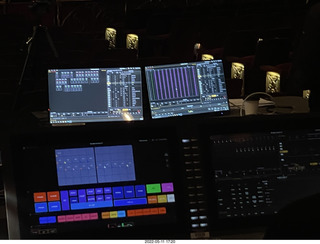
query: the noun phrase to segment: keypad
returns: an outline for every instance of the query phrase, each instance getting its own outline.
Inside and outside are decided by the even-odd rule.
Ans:
[[[44,215],[53,214],[50,216],[39,216],[39,224],[50,224],[79,221],[86,221],[100,219],[133,217],[149,215],[157,215],[166,214],[166,207],[148,207],[160,204],[169,204],[175,202],[174,187],[172,182],[167,183],[158,183],[109,187],[104,187],[80,189],[72,189],[59,191],[41,192],[35,192],[33,195],[34,200],[35,214]],[[70,211],[85,210],[100,210],[94,213],[70,214]],[[135,209],[125,210],[112,210],[113,206],[114,208],[142,206]],[[111,211],[104,211],[104,208],[111,208]],[[68,210],[68,214],[62,214]]]

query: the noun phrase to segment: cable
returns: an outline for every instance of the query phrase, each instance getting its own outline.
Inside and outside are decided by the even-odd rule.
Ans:
[[[243,111],[244,103],[250,98],[257,95],[265,95],[269,97],[271,101],[275,103],[275,102],[273,98],[270,94],[263,92],[256,92],[249,94],[243,101],[241,106],[240,109],[240,116],[243,116]],[[260,100],[260,97],[259,98]]]

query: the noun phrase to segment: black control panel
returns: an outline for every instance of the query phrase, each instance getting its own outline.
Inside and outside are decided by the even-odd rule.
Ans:
[[[280,209],[295,201],[320,192],[320,131],[317,127],[301,129],[301,125],[295,128],[287,126],[280,120],[278,125],[271,124],[268,127],[268,122],[273,122],[268,120],[263,122],[259,121],[260,125],[255,128],[241,123],[237,124],[244,129],[234,130],[225,133],[224,128],[220,132],[212,131],[206,131],[206,156],[204,160],[207,170],[207,181],[210,188],[208,192],[211,199],[210,207],[213,220],[217,229],[242,224],[257,224],[266,225],[266,221],[276,215]]]
[[[19,221],[19,238],[45,239],[60,238],[131,238],[159,238],[188,239],[215,238],[219,232],[224,231],[231,233],[243,228],[266,227],[274,218],[280,210],[289,204],[320,192],[320,117],[310,116],[289,115],[285,116],[226,117],[201,120],[170,120],[124,124],[113,123],[107,128],[102,125],[87,125],[83,127],[52,127],[14,133],[12,137],[11,173],[16,184],[16,193],[8,192],[16,196],[17,212],[8,214]],[[13,203],[11,199],[7,199],[9,205]]]

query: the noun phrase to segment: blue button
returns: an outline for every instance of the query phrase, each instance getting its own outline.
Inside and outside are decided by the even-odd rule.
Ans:
[[[89,188],[91,189],[87,189],[87,195],[94,195],[95,193],[95,192],[94,188]]]
[[[96,194],[103,194],[103,188],[96,188],[95,191]]]
[[[78,203],[78,198],[76,197],[71,197],[70,200],[71,203]]]
[[[126,211],[122,210],[120,212],[119,210],[117,214],[118,218],[122,218],[126,217]]]
[[[131,206],[138,205],[147,204],[147,199],[145,198],[134,198],[132,199],[128,199],[114,200],[114,205],[115,207],[120,206]]]
[[[121,187],[113,187],[113,195],[114,199],[124,198],[123,197],[123,188]]]
[[[60,202],[56,201],[58,202],[50,202],[48,203],[49,207],[49,212],[61,211],[61,207]]]
[[[56,223],[56,217],[54,216],[50,216],[46,217],[39,217],[39,223],[42,224],[49,224]]]
[[[48,212],[47,203],[43,202],[45,203],[35,203],[35,212],[37,213],[41,213]]]
[[[91,209],[99,208],[112,207],[113,207],[113,202],[111,201],[101,201],[99,202],[91,202],[79,203],[71,204],[71,210]]]
[[[80,202],[86,202],[86,198],[87,200],[86,195],[86,191],[83,189],[79,190],[78,189],[79,201]]]
[[[39,223],[42,224],[47,224],[48,222],[48,217],[39,217]]]
[[[136,185],[135,188],[136,193],[136,197],[144,197],[146,196],[146,192],[145,185]]]
[[[49,224],[52,223],[56,223],[56,217],[54,216],[48,216],[50,217],[46,217],[48,218],[48,222]]]
[[[105,200],[108,201],[112,201],[113,200],[112,195],[105,195]]]
[[[104,194],[111,194],[112,192],[111,187],[104,187]]]
[[[104,196],[102,195],[97,195],[96,197],[96,201],[103,201],[104,200]]]
[[[74,197],[77,196],[77,190],[69,190],[69,193],[70,197]]]
[[[69,204],[69,196],[68,191],[61,191],[60,194],[60,198],[62,206],[62,210],[65,211],[66,211],[70,209]]]
[[[95,202],[95,196],[88,196],[88,202]]]
[[[133,186],[125,186],[124,188],[125,198],[133,198],[135,197],[134,188]]]

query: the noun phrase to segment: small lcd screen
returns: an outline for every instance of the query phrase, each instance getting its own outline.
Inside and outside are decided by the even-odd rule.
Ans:
[[[153,66],[149,66],[145,67],[146,80],[151,111],[151,116],[153,119],[196,114],[213,113],[221,113],[229,111],[229,107],[223,65],[222,60],[211,60],[205,61]]]
[[[142,99],[142,90],[141,67],[122,67],[120,68],[99,68],[77,69],[52,69],[48,70],[49,99],[49,115],[51,124],[78,123],[116,121],[122,121],[143,120]]]
[[[79,185],[85,184],[108,183],[126,181],[133,181],[136,179],[135,174],[132,146],[130,145],[122,145],[118,146],[98,147],[66,149],[60,149],[56,150],[56,159],[58,179],[58,186]]]

